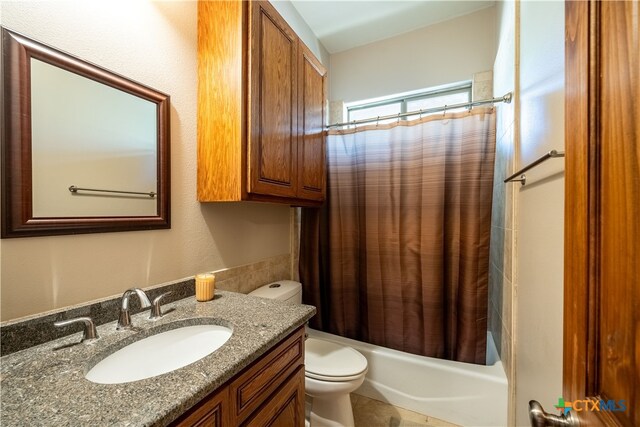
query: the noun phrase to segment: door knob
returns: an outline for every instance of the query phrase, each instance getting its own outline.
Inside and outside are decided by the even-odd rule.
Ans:
[[[568,412],[568,414],[556,415],[546,413],[539,402],[532,400],[529,403],[529,418],[532,427],[579,427],[580,423],[578,418],[573,411]]]

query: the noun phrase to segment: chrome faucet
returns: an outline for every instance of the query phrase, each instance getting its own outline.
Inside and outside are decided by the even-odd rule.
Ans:
[[[140,302],[142,308],[146,308],[151,306],[151,303],[145,292],[139,288],[131,288],[124,292],[122,296],[121,303],[121,307],[117,326],[117,330],[128,329],[132,327],[130,314],[129,311],[129,299],[132,294],[137,294],[139,298]]]

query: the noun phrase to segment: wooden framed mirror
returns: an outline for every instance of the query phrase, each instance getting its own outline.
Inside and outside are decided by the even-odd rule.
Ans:
[[[3,87],[2,140],[2,238],[140,230],[170,228],[170,151],[169,96],[146,86],[6,29],[2,28],[2,73]]]

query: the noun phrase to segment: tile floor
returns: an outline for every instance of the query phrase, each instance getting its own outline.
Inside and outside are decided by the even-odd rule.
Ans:
[[[355,427],[458,427],[457,425],[439,419],[414,412],[363,396],[352,393],[351,398],[354,415]]]

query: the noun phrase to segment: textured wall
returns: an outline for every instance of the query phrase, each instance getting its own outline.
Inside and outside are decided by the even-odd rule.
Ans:
[[[249,203],[223,204],[201,204],[196,201],[196,79],[197,6],[195,2],[175,2],[79,0],[48,2],[1,2],[0,13],[2,25],[150,86],[171,95],[171,154],[172,228],[168,230],[12,239],[0,240],[1,262],[1,319],[6,320],[120,293],[132,285],[147,286],[191,276],[198,272],[255,263],[276,256],[290,253],[290,215],[288,206]]]

